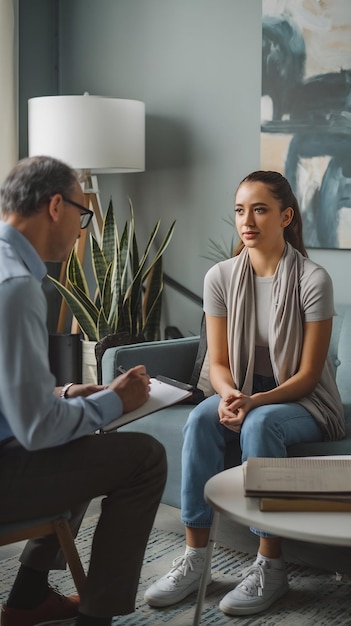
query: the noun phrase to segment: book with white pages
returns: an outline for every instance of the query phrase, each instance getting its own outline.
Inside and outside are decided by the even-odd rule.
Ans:
[[[187,384],[183,386],[188,388],[183,388],[177,385],[177,381],[173,381],[173,384],[159,380],[158,378],[150,378],[150,394],[148,400],[141,406],[137,409],[125,413],[108,424],[104,426],[103,431],[106,432],[117,429],[122,426],[138,419],[184,400],[192,395],[192,389]]]
[[[347,455],[338,456],[271,458],[259,458],[249,457],[243,465],[245,496],[251,496],[285,498],[307,498],[351,501],[351,456]]]

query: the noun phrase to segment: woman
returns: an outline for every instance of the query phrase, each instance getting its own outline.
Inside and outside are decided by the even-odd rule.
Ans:
[[[295,443],[343,438],[345,430],[343,412],[333,373],[327,358],[334,312],[332,282],[326,271],[308,259],[303,243],[301,217],[297,201],[287,180],[278,172],[258,171],[250,174],[240,183],[236,195],[235,213],[236,227],[241,240],[233,258],[219,263],[210,269],[205,278],[204,297],[211,382],[217,393],[197,406],[190,414],[184,430],[182,493],[182,518],[186,528],[186,553],[174,561],[172,569],[146,591],[145,598],[151,606],[166,606],[180,601],[198,588],[212,519],[211,511],[203,498],[203,488],[209,478],[224,469],[224,453],[226,444],[234,439],[240,441],[243,462],[249,457],[287,457],[287,447]],[[220,609],[229,615],[252,614],[265,610],[288,590],[288,582],[279,538],[256,529],[252,529],[260,538],[257,558],[240,584],[222,599]]]

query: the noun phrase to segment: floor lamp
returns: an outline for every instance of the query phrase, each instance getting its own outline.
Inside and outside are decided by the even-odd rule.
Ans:
[[[100,173],[122,173],[143,171],[145,167],[145,104],[139,101],[96,96],[86,94],[81,96],[50,96],[31,98],[28,102],[28,132],[29,156],[45,155],[59,159],[79,171],[84,186],[85,206],[94,210],[93,228],[99,240],[103,220],[96,175]],[[64,332],[67,313],[67,304],[62,300],[58,323],[57,332]],[[83,261],[86,238],[86,230],[82,230],[82,235],[77,242],[77,255]],[[66,267],[63,263],[60,275],[60,282],[65,282]],[[72,332],[79,332],[77,321],[72,319]]]

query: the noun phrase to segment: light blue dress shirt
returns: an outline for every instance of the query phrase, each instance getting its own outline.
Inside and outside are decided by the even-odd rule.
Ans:
[[[14,436],[26,449],[32,450],[56,446],[95,432],[123,413],[123,407],[120,398],[112,390],[103,390],[85,398],[61,399],[54,395],[55,379],[50,370],[48,355],[48,334],[46,325],[47,305],[41,282],[46,273],[46,267],[29,241],[17,230],[5,222],[0,221],[0,441]]]

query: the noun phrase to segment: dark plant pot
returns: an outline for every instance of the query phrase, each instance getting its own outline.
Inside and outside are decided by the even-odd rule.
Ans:
[[[102,384],[102,370],[101,363],[103,355],[106,349],[117,346],[128,345],[145,342],[145,336],[141,333],[137,335],[133,335],[129,333],[124,331],[120,331],[119,333],[113,334],[108,335],[96,343],[95,350],[96,359],[97,363],[97,376],[98,384]]]
[[[81,383],[82,379],[82,359],[81,334],[58,334],[49,334],[49,360],[51,372],[55,376],[57,386],[61,386],[68,382],[72,382]]]

